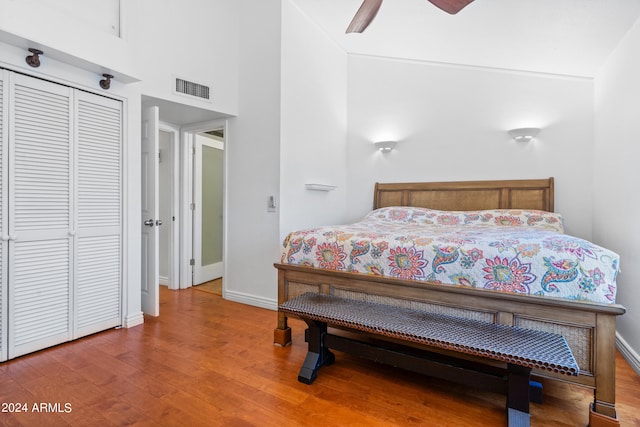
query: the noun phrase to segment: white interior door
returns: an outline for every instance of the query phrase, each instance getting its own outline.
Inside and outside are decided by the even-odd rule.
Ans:
[[[224,142],[220,139],[214,139],[196,133],[195,137],[194,198],[195,203],[194,216],[194,251],[194,267],[193,284],[196,285],[219,278],[223,276],[223,189]]]
[[[17,356],[71,339],[73,292],[73,236],[75,232],[73,202],[74,151],[73,146],[73,90],[67,87],[13,73],[10,87],[9,172],[9,244],[8,273],[11,281],[8,304],[10,324],[8,340],[9,359]]]
[[[122,102],[82,91],[77,91],[75,95],[76,109],[75,113],[76,157],[75,237],[74,248],[75,253],[74,326],[74,338],[104,330],[121,324],[122,256],[122,190]]]
[[[142,153],[141,157],[142,175],[142,275],[141,290],[142,310],[146,315],[159,316],[159,253],[158,244],[159,238],[158,227],[162,224],[158,218],[159,203],[158,190],[159,120],[159,108],[155,106],[142,110]]]

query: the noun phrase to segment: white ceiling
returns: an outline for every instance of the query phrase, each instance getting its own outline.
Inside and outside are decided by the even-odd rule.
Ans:
[[[640,15],[640,0],[475,0],[456,15],[449,15],[425,0],[385,0],[372,24],[361,34],[345,34],[345,29],[360,6],[362,0],[292,0],[295,5],[348,53],[456,64],[577,76],[592,77]]]

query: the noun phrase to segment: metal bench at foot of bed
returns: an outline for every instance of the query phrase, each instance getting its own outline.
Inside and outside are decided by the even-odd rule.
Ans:
[[[319,369],[334,362],[335,358],[330,349],[351,353],[365,358],[421,373],[492,391],[507,393],[507,418],[509,426],[529,426],[530,376],[532,367],[570,375],[578,375],[579,368],[565,340],[561,335],[432,313],[406,308],[353,300],[312,293],[308,293],[288,301],[280,305],[281,312],[295,315],[307,322],[306,340],[308,344],[308,352],[298,377],[299,381],[310,384],[316,379]],[[483,365],[437,353],[419,351],[415,348],[379,343],[373,344],[361,340],[329,333],[327,326],[335,326],[386,338],[414,343],[503,362],[507,364],[506,370],[493,366]]]

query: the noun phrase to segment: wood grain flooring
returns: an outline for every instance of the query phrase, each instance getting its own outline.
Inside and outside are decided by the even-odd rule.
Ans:
[[[272,335],[276,320],[275,312],[226,301],[213,294],[194,290],[170,291],[162,287],[160,317],[145,319],[144,325],[129,329],[111,330],[0,364],[0,401],[7,410],[9,404],[27,404],[27,412],[0,412],[0,426],[337,426],[505,426],[504,396],[474,390],[377,364],[339,353],[335,365],[324,367],[314,385],[308,386],[297,381],[297,373],[306,353],[303,322],[292,321],[294,344],[286,349],[272,345]],[[585,426],[588,421],[588,404],[592,397],[591,390],[549,381],[545,386],[545,404],[532,404],[532,426]],[[622,358],[618,356],[616,373],[619,417],[623,426],[640,426],[640,379]]]
[[[222,277],[214,280],[203,283],[192,287],[195,290],[212,293],[218,295],[222,296]]]

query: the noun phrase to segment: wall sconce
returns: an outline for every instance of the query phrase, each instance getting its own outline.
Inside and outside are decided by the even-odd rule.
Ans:
[[[392,150],[396,145],[397,141],[381,141],[379,142],[375,142],[374,145],[379,151],[384,152],[388,152]]]
[[[520,128],[518,129],[508,130],[509,135],[517,142],[530,142],[541,130],[537,128]]]

